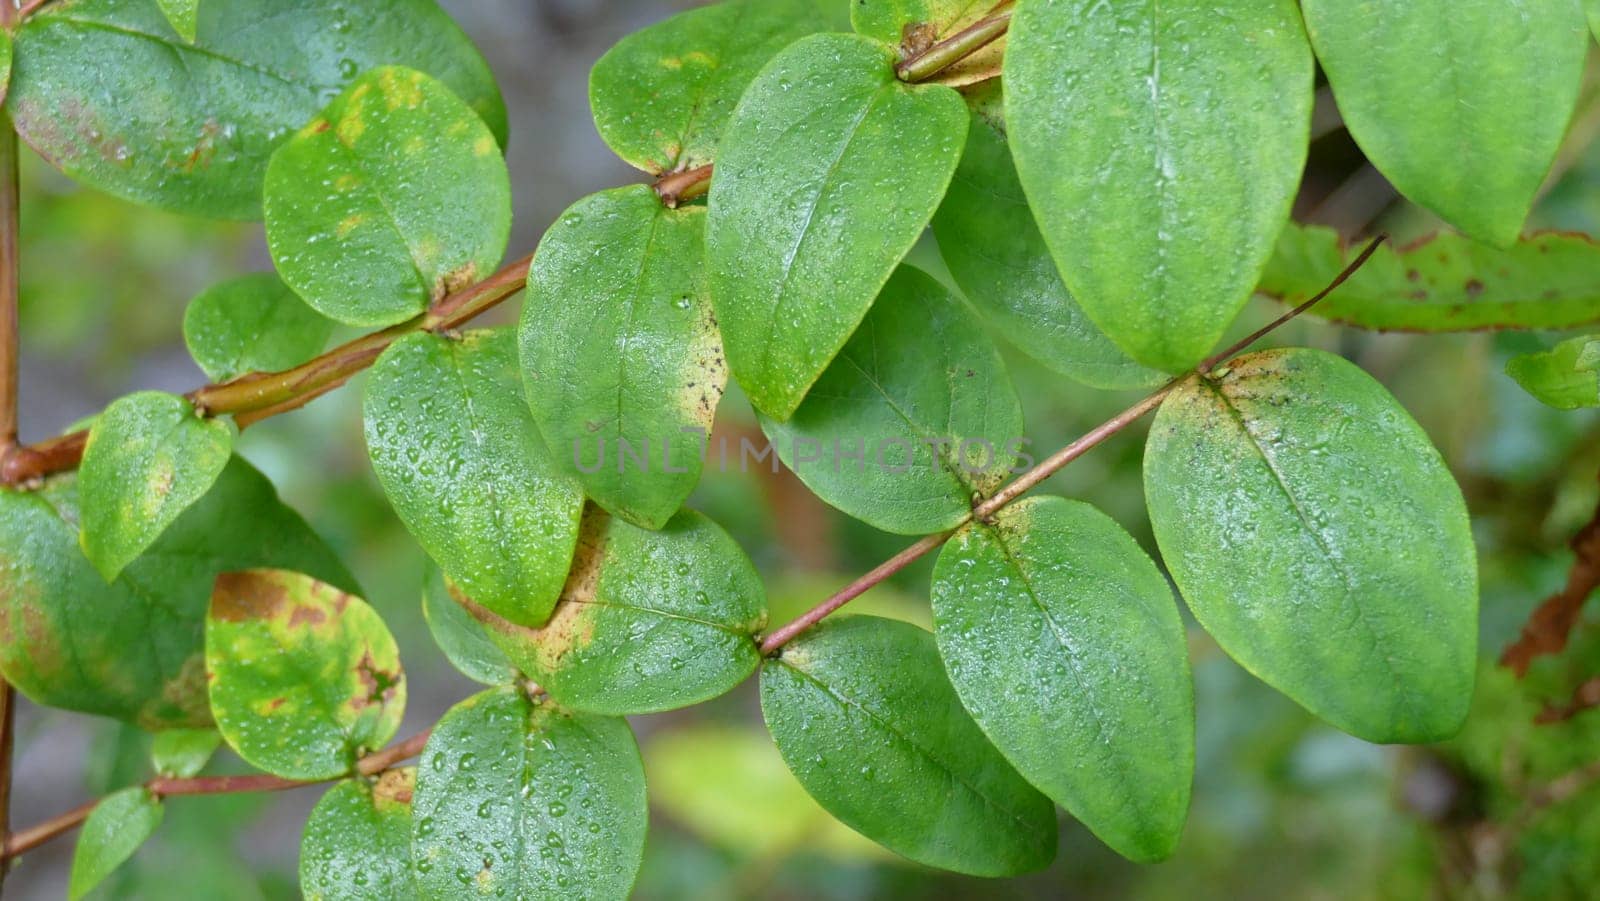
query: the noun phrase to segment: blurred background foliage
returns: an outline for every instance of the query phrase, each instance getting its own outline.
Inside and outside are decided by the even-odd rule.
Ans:
[[[1542,659],[1522,682],[1494,663],[1535,605],[1562,585],[1572,557],[1565,543],[1593,514],[1600,491],[1600,416],[1541,407],[1502,373],[1509,355],[1554,344],[1554,335],[1373,336],[1302,318],[1275,339],[1344,353],[1385,382],[1428,430],[1464,487],[1474,518],[1482,572],[1482,664],[1473,714],[1462,736],[1436,747],[1375,747],[1331,729],[1242,671],[1196,628],[1190,631],[1200,733],[1193,809],[1177,856],[1158,866],[1129,865],[1068,820],[1056,864],[1036,876],[994,883],[932,872],[897,859],[829,819],[786,772],[761,725],[753,681],[710,705],[634,721],[647,760],[654,813],[639,898],[1135,897],[1144,898],[1595,897],[1600,887],[1600,709],[1537,726],[1536,714],[1600,672],[1600,634],[1592,604],[1567,653]],[[23,171],[23,440],[42,439],[135,387],[183,391],[204,381],[184,352],[178,328],[187,299],[216,280],[269,266],[259,226],[187,220],[82,190],[30,156]],[[489,58],[511,108],[510,164],[517,199],[512,255],[524,253],[567,204],[592,191],[636,179],[595,136],[585,100],[587,67],[618,38],[689,3],[654,0],[444,0]],[[245,432],[239,448],[345,557],[397,636],[411,681],[406,733],[424,728],[474,687],[453,672],[430,641],[419,607],[424,557],[390,512],[367,466],[360,428],[360,383]],[[294,898],[300,828],[318,790],[273,795],[177,799],[155,839],[96,893],[97,898]],[[691,504],[724,524],[768,577],[773,622],[788,620],[906,543],[830,511],[790,477],[761,470],[709,473]],[[20,718],[13,822],[25,826],[85,799],[148,777],[148,738],[128,727],[24,704]],[[1377,180],[1338,132],[1317,142],[1299,216],[1357,233],[1379,220],[1403,236],[1434,228]],[[1025,404],[1033,452],[1043,456],[1123,408],[1133,396],[1081,388],[1012,352],[1008,362]],[[1128,431],[1060,473],[1045,490],[1091,501],[1114,516],[1153,552],[1140,481],[1143,426]],[[1532,227],[1600,232],[1600,146],[1585,147],[1596,122],[1589,104]],[[62,897],[72,842],[60,841],[25,858],[5,886],[18,899]],[[926,561],[856,603],[855,609],[929,623]],[[747,402],[734,391],[723,404],[718,428],[732,438],[759,435]],[[1261,300],[1237,324],[1240,335],[1279,312]],[[943,269],[930,239],[912,261],[938,275]],[[224,752],[211,770],[243,770]]]

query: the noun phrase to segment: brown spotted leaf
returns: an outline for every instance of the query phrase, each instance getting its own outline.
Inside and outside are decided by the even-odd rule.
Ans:
[[[351,901],[380,898],[390,901],[410,901],[417,897],[410,865],[411,809],[416,777],[414,766],[385,771],[373,783],[361,778],[344,780],[327,791],[311,813],[302,836],[299,869],[302,892],[309,901]]]

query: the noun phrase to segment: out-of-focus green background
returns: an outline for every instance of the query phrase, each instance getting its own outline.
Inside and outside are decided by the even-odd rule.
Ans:
[[[1433,436],[1469,496],[1483,573],[1482,668],[1475,708],[1464,735],[1439,747],[1374,747],[1323,725],[1231,663],[1201,631],[1190,630],[1200,739],[1193,809],[1177,856],[1157,867],[1126,864],[1065,818],[1059,858],[1048,871],[1019,880],[981,881],[940,874],[897,859],[827,819],[785,772],[762,729],[752,683],[699,709],[635,719],[649,772],[654,811],[639,898],[1202,897],[1339,898],[1445,896],[1595,897],[1600,891],[1600,786],[1550,801],[1547,787],[1600,757],[1600,710],[1551,727],[1531,725],[1538,708],[1600,671],[1600,635],[1592,611],[1573,648],[1517,683],[1492,663],[1540,598],[1561,586],[1570,557],[1564,542],[1593,512],[1600,483],[1600,417],[1543,409],[1501,373],[1508,354],[1554,343],[1555,335],[1371,336],[1303,320],[1274,339],[1344,352],[1390,386]],[[135,387],[183,391],[204,381],[183,350],[178,327],[185,302],[212,281],[269,265],[259,227],[179,219],[82,190],[30,156],[23,171],[23,439],[40,440]],[[512,254],[526,253],[564,206],[593,190],[640,179],[610,155],[593,130],[586,103],[587,68],[616,39],[687,4],[659,0],[445,0],[495,68],[513,117],[509,160],[517,199]],[[240,448],[346,557],[399,639],[411,684],[406,733],[425,727],[474,687],[452,672],[428,637],[418,603],[424,558],[389,511],[366,464],[359,422],[359,384],[244,433]],[[213,899],[295,898],[300,828],[318,790],[281,795],[173,800],[158,836],[97,897]],[[829,511],[786,476],[710,472],[692,503],[735,534],[769,579],[774,621],[788,619],[905,544]],[[25,826],[107,790],[145,779],[147,738],[111,723],[25,705],[20,713],[13,822]],[[1047,453],[1126,405],[1130,396],[1083,389],[1011,353],[1035,451]],[[1046,488],[1101,505],[1153,550],[1139,481],[1142,425],[1074,464]],[[1600,231],[1600,151],[1579,155],[1536,212],[1534,226]],[[73,843],[68,838],[26,857],[5,885],[11,898],[62,898]],[[1339,191],[1300,212],[1326,221],[1365,222],[1387,199],[1381,185],[1359,172]],[[926,564],[859,602],[856,608],[928,624]],[[718,425],[733,434],[755,428],[747,402],[730,393]],[[1338,137],[1313,155],[1334,170],[1350,149]],[[1240,333],[1277,312],[1262,300],[1240,321]],[[936,248],[925,242],[912,261],[939,274]],[[1401,209],[1397,223],[1414,233],[1428,224]],[[225,752],[213,767],[238,768]]]

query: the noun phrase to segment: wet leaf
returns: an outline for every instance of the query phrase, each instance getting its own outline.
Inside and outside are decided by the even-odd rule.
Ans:
[[[704,207],[665,208],[649,186],[639,185],[595,194],[570,207],[542,239],[529,275],[528,294],[521,321],[521,369],[535,420],[558,463],[582,482],[587,494],[611,512],[647,528],[659,528],[678,510],[700,479],[708,436],[727,378],[719,336],[704,282]]]
[[[763,715],[786,763],[813,797],[841,821],[893,851],[920,863],[973,875],[1002,876],[1037,870],[1050,863],[1056,848],[1056,823],[1052,805],[1012,769],[967,715],[941,668],[933,636],[912,625],[860,615],[830,619],[801,636],[762,666],[761,699]]]
[[[1145,487],[1152,524],[1166,564],[1195,617],[1234,659],[1323,719],[1356,736],[1373,742],[1429,742],[1449,737],[1462,726],[1471,696],[1476,655],[1478,590],[1475,553],[1461,492],[1424,432],[1379,384],[1351,363],[1320,351],[1296,349],[1253,354],[1234,361],[1224,375],[1186,382],[1162,404],[1145,450]]]
[[[854,30],[898,49],[902,56],[913,55],[940,41],[950,37],[989,15],[991,11],[1002,5],[995,0],[856,0],[850,3],[851,19]],[[1003,35],[999,39],[938,74],[938,80],[945,85],[964,85],[998,76],[1006,41]]]
[[[750,85],[734,114],[719,150],[706,237],[712,296],[732,372],[761,412],[786,420],[853,331],[892,272],[923,231],[950,181],[965,137],[967,114],[958,94],[943,85],[905,85],[894,75],[895,54],[868,38],[833,34],[805,37],[780,53]]]
[[[1562,341],[1549,350],[1518,355],[1507,362],[1506,372],[1531,395],[1549,406],[1566,410],[1600,406],[1600,335],[1585,335]]]
[[[761,425],[783,461],[824,501],[882,530],[918,536],[955,527],[970,514],[974,496],[988,495],[1006,479],[1018,456],[1024,431],[1020,404],[998,351],[974,317],[933,278],[903,265],[890,280],[871,311],[788,423],[761,416]]]
[[[72,476],[57,477],[32,494],[0,490],[0,671],[35,703],[131,721],[151,729],[207,726],[211,721],[204,670],[204,624],[215,578],[220,573],[262,566],[295,569],[356,592],[359,588],[335,555],[296,513],[281,503],[268,479],[235,456],[211,489],[109,586],[94,570],[78,547],[76,483]]]
[[[199,0],[156,0],[157,4],[173,29],[186,41],[192,44],[196,41],[199,9]]]
[[[623,38],[595,63],[590,75],[589,96],[597,128],[603,140],[627,163],[655,175],[712,164],[721,133],[746,87],[768,60],[795,40],[822,29],[814,0],[732,0],[678,14]]]
[[[644,530],[591,507],[587,512],[573,567],[554,615],[543,629],[518,628],[502,621],[465,598],[457,597],[488,627],[490,635],[518,667],[562,705],[590,713],[615,715],[648,713],[685,707],[726,693],[755,670],[759,657],[753,635],[765,625],[765,594],[758,572],[738,544],[713,522],[695,511],[682,510],[659,531]]]
[[[513,688],[489,689],[457,705],[437,724],[419,763],[412,848],[420,893],[429,898],[477,897],[507,899],[626,898],[640,866],[648,817],[643,766],[626,720],[574,714],[546,701],[531,703]]]
[[[432,0],[296,0],[292,7],[255,0],[207,0],[193,44],[176,35],[153,0],[81,0],[47,5],[26,19],[15,37],[19,77],[11,103],[20,133],[39,153],[76,180],[127,199],[188,214],[247,219],[260,218],[262,178],[271,152],[362,72],[381,64],[411,65],[437,77],[469,103],[503,141],[506,133],[505,108],[488,68],[469,41]]]
[[[477,682],[492,686],[511,684],[518,674],[505,654],[489,637],[484,626],[474,619],[463,604],[464,594],[444,576],[441,570],[429,562],[423,592],[423,608],[424,616],[435,642],[458,671]]]
[[[221,382],[249,372],[273,372],[292,368],[316,356],[325,346],[334,329],[334,322],[313,310],[273,273],[257,273],[221,282],[196,296],[186,308],[183,323],[184,340],[193,359],[211,380]]]
[[[186,398],[157,392],[139,392],[114,401],[93,423],[81,461],[78,488],[82,514],[80,540],[85,554],[108,583],[152,544],[189,507],[206,494],[230,459],[235,428],[227,421],[202,419]]]
[[[418,897],[411,868],[412,800],[417,775],[414,766],[384,772],[374,781],[361,778],[344,780],[327,791],[311,812],[301,839],[299,872],[301,891],[308,901],[361,901],[367,899],[410,901]]]
[[[188,778],[196,775],[204,768],[222,742],[221,734],[213,728],[193,729],[176,728],[160,731],[153,738],[150,754],[152,768],[160,775],[177,778]]]
[[[397,341],[374,365],[365,392],[366,441],[375,471],[402,521],[449,577],[480,604],[517,625],[540,626],[549,618],[571,563],[583,502],[577,481],[560,472],[541,441],[523,396],[518,375],[516,339],[511,329],[471,331],[456,339],[420,333]]]
[[[1250,295],[1289,215],[1306,157],[1312,95],[1313,62],[1295,6],[1288,0],[1247,0],[1222,6],[1195,0],[1141,0],[1112,4],[1082,0],[1037,0],[1017,6],[1005,59],[1006,117],[1019,176],[1065,283],[1092,321],[1137,362],[1168,371],[1188,369],[1210,352]]]
[[[68,889],[69,900],[76,901],[92,890],[136,852],[160,825],[163,815],[162,802],[142,786],[133,786],[108,795],[98,803],[83,824],[74,853]]]
[[[206,623],[206,668],[212,709],[221,733],[242,759],[264,770],[291,779],[330,779],[350,772],[362,754],[386,744],[398,728],[407,694],[394,640],[376,612],[361,599],[304,575],[282,570],[259,569],[218,575]]]
[[[268,243],[279,274],[312,308],[340,322],[363,327],[392,325],[422,313],[428,305],[493,273],[505,250],[511,219],[509,175],[495,139],[478,115],[442,83],[416,70],[391,65],[365,73],[273,154],[264,179],[264,210]]]
[[[1507,247],[1517,238],[1534,198],[1559,149],[1580,90],[1588,41],[1582,9],[1574,0],[1531,0],[1525,3],[1460,4],[1444,0],[1306,0],[1302,3],[1306,27],[1350,133],[1370,160],[1402,194],[1479,240]]]
[[[967,526],[941,552],[934,574],[932,598],[939,648],[955,689],[984,732],[1023,775],[1125,857],[1138,861],[1162,860],[1173,852],[1185,822],[1194,770],[1195,722],[1185,631],[1166,578],[1133,539],[1110,518],[1089,505],[1051,496],[1024,500],[999,513],[994,524]]]

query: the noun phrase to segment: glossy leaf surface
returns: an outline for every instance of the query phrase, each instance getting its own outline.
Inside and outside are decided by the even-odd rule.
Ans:
[[[193,359],[211,380],[221,382],[252,371],[273,372],[291,368],[313,358],[325,347],[335,323],[309,307],[273,273],[256,273],[222,282],[197,295],[186,308],[183,323],[184,340]]]
[[[1505,372],[1530,394],[1548,406],[1566,410],[1600,406],[1600,335],[1585,335],[1565,340],[1546,351],[1519,355],[1508,361]]]
[[[435,642],[458,671],[477,682],[492,686],[512,684],[517,672],[503,651],[491,640],[482,624],[478,622],[466,608],[467,597],[434,565],[428,565],[423,592],[423,608],[424,616]]]
[[[386,771],[372,783],[360,778],[341,781],[326,792],[312,811],[302,834],[299,868],[300,888],[307,901],[357,901],[380,898],[389,901],[409,901],[418,897],[411,870],[412,800],[417,775],[413,767]]]
[[[173,29],[182,38],[192,44],[196,41],[200,0],[156,0],[157,4]]]
[[[152,767],[159,775],[180,778],[189,778],[199,773],[209,761],[222,742],[221,734],[213,728],[195,729],[176,728],[160,731],[153,737],[150,754]]]
[[[115,792],[100,801],[84,822],[74,853],[68,889],[68,898],[77,901],[97,886],[118,867],[129,859],[160,825],[164,813],[162,802],[142,786],[134,786]]]

